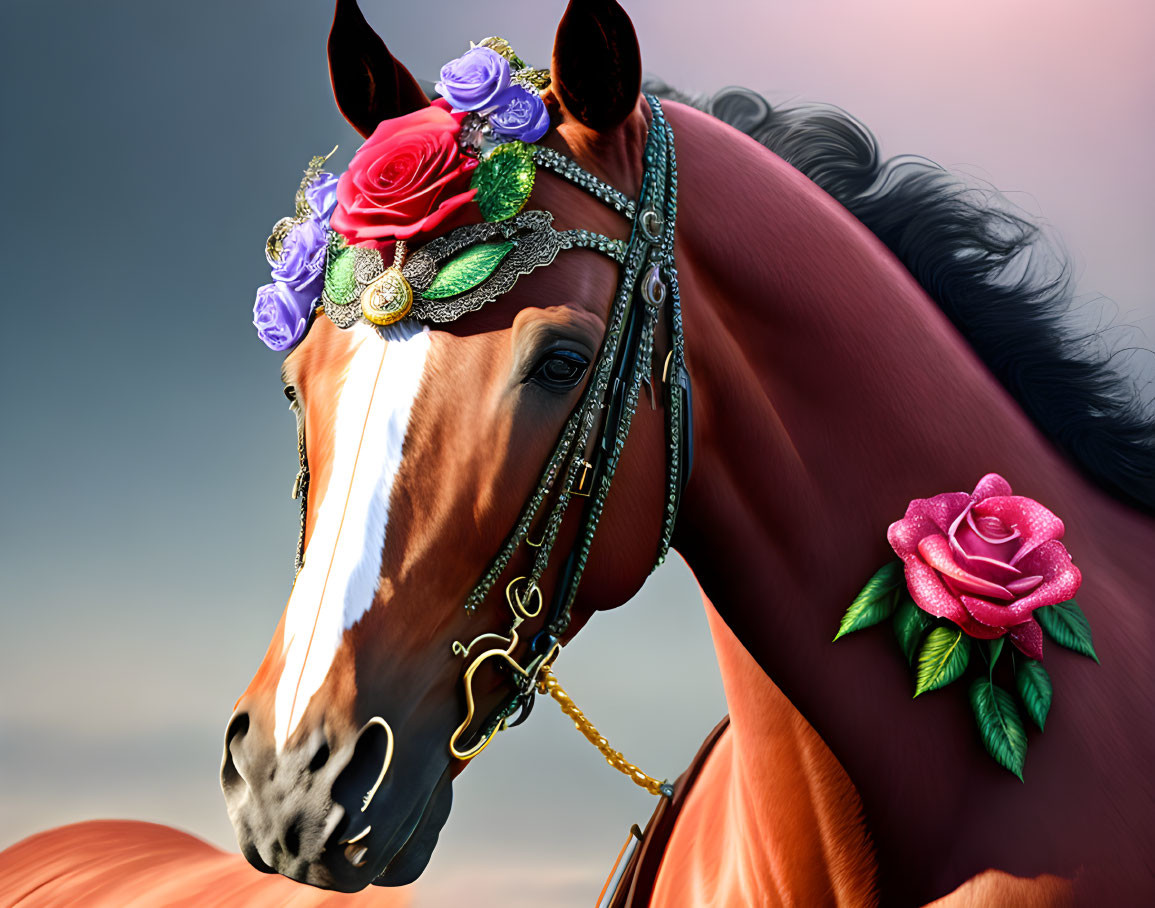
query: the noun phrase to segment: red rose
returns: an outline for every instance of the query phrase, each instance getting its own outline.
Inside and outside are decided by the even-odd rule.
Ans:
[[[1040,503],[1028,497],[1013,495],[1008,482],[996,473],[984,475],[971,494],[956,492],[910,501],[903,519],[890,525],[887,536],[895,552],[903,559],[907,586],[916,604],[929,614],[951,620],[972,638],[993,639],[1006,635],[1021,652],[1038,660],[1042,657],[1042,630],[1032,615],[1035,609],[1069,600],[1081,584],[1081,574],[1060,540],[1064,534],[1063,522]]]
[[[470,186],[470,171],[478,165],[478,160],[459,151],[458,137],[464,113],[453,114],[439,104],[382,122],[356,152],[347,171],[340,176],[336,189],[337,203],[330,222],[331,228],[344,236],[350,244],[385,249],[398,239],[430,238],[434,231],[451,229],[469,221],[467,206],[477,193]]]

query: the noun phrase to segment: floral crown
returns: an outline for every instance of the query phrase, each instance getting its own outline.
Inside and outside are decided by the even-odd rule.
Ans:
[[[520,276],[552,260],[562,248],[592,247],[620,261],[624,243],[582,230],[555,231],[549,211],[524,211],[540,165],[581,184],[589,177],[563,155],[535,144],[550,130],[550,116],[540,92],[549,86],[549,72],[528,67],[502,38],[489,37],[442,67],[436,89],[441,96],[430,107],[381,122],[339,177],[322,169],[329,156],[312,158],[297,192],[294,216],[278,220],[265,247],[273,281],[257,289],[253,322],[262,341],[273,350],[286,351],[301,341],[315,313],[321,309],[340,328],[362,319],[384,326],[408,317],[441,322],[455,319],[506,292]],[[631,218],[633,203],[605,188],[608,203]]]

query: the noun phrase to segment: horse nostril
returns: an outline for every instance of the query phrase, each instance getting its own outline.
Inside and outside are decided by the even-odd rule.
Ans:
[[[302,818],[298,816],[289,824],[286,830],[284,838],[284,846],[285,850],[289,856],[295,857],[300,854],[300,826]]]
[[[330,755],[330,751],[327,742],[322,742],[309,764],[308,768],[311,773],[315,773],[325,765]]]
[[[248,714],[242,712],[234,715],[226,728],[221,773],[222,788],[227,792],[244,782],[244,778],[235,761],[234,747],[239,753],[243,748],[244,737],[249,728],[250,722]]]

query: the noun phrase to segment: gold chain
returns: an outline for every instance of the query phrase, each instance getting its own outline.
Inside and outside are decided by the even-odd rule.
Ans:
[[[557,701],[563,713],[573,720],[576,727],[603,755],[610,766],[628,776],[633,782],[653,795],[672,796],[672,788],[664,781],[658,780],[648,775],[635,765],[626,760],[620,752],[610,746],[607,740],[576,705],[546,665],[541,668],[538,678],[538,688],[541,693],[547,693]]]

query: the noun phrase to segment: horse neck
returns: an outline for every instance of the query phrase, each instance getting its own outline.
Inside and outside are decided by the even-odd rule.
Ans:
[[[660,881],[666,897],[655,897],[654,905],[683,904],[685,892],[692,891],[706,879],[716,904],[805,905],[830,904],[873,905],[876,885],[876,861],[863,822],[861,802],[846,773],[816,733],[735,636],[703,592],[703,600],[727,700],[730,723],[726,733],[715,744],[692,789],[684,815],[692,820],[669,844]]]
[[[1028,806],[976,743],[964,696],[925,697],[912,705],[910,671],[876,638],[831,642],[842,612],[868,577],[893,556],[885,532],[912,498],[971,488],[987,471],[1004,474],[1018,493],[1038,498],[1068,520],[1067,543],[1087,567],[1133,577],[1155,540],[1152,522],[1112,501],[1083,480],[1042,437],[906,270],[865,227],[810,181],[752,140],[688,108],[666,106],[677,137],[681,177],[678,260],[695,409],[695,463],[674,542],[735,637],[821,735],[857,786],[880,853],[882,894],[932,898],[945,882],[909,868],[943,869],[942,853],[959,853],[958,826],[911,816],[923,804],[936,803],[938,816],[967,814],[983,786],[999,790],[998,808],[985,805],[987,823],[995,811]],[[1140,629],[1140,590],[1135,587],[1118,606],[1126,629],[1104,624],[1104,647]],[[1078,740],[1057,741],[1049,725],[1046,745],[1031,761],[1092,759]],[[1110,683],[1091,663],[1062,663],[1073,688]],[[958,875],[976,851],[943,871]],[[968,782],[936,791],[949,775]],[[886,875],[902,858],[902,878]]]

